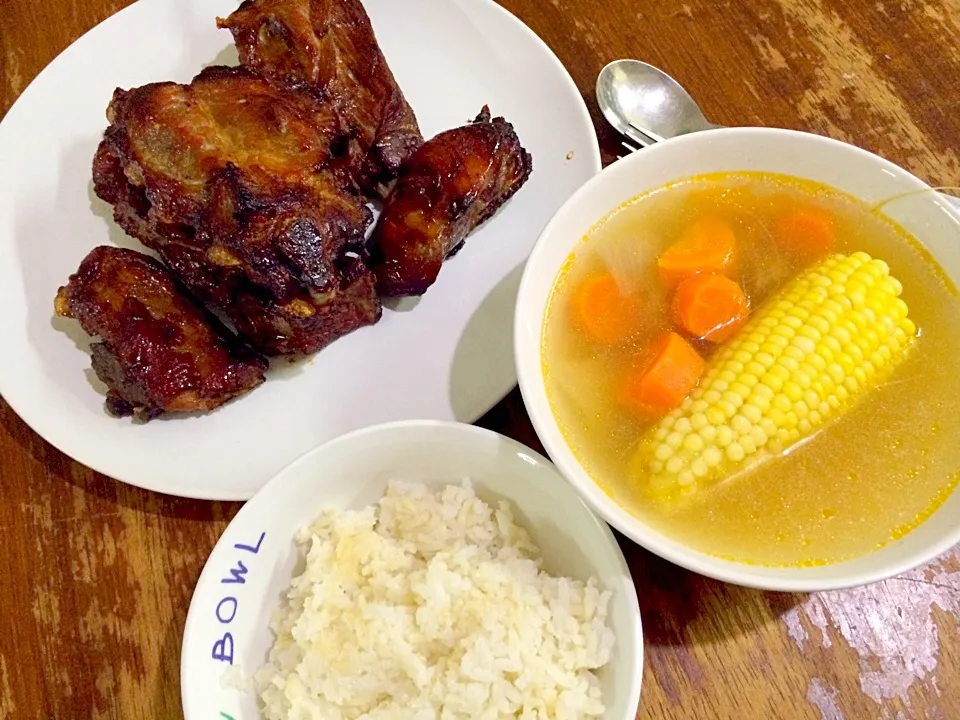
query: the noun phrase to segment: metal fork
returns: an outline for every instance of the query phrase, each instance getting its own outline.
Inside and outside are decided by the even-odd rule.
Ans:
[[[624,140],[621,144],[625,149],[632,153],[656,143],[661,142],[665,139],[649,130],[630,123],[628,131],[625,135],[629,141]],[[618,158],[621,159],[626,155],[619,155]]]

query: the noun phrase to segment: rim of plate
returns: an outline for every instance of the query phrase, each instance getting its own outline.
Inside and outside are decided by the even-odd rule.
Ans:
[[[313,455],[327,451],[329,447],[348,442],[367,436],[407,429],[445,429],[478,439],[485,438],[505,442],[512,451],[521,452],[535,460],[537,466],[554,474],[566,493],[584,509],[586,520],[602,537],[620,572],[627,580],[623,585],[627,603],[636,610],[635,621],[631,626],[632,639],[637,649],[637,673],[633,674],[627,693],[636,714],[641,696],[644,661],[643,626],[636,586],[622,549],[609,525],[591,506],[555,463],[537,451],[509,437],[488,429],[460,422],[421,419],[395,421],[366,427],[338,436],[307,451],[280,470],[241,508],[224,529],[206,559],[202,570],[193,590],[182,634],[180,656],[181,707],[186,712],[188,687],[192,679],[186,674],[189,648],[188,638],[196,635],[194,629],[199,620],[200,611],[196,602],[201,589],[211,582],[215,572],[213,558],[227,546],[227,537],[232,527],[245,522],[247,517],[255,515],[260,504],[268,502],[270,497],[300,465],[307,463]]]
[[[76,442],[65,426],[49,422],[44,408],[36,406],[29,400],[29,393],[21,393],[18,383],[19,377],[9,373],[0,353],[0,395],[23,422],[46,442],[71,459],[107,477],[141,489],[192,499],[219,501],[242,501],[250,499],[258,490],[250,492],[215,488],[209,490],[176,480],[160,482],[154,479],[143,480],[130,474],[113,470],[114,460],[100,456],[90,459],[86,458],[86,444]],[[585,130],[593,177],[603,169],[596,129],[585,100],[567,69],[543,39],[520,19],[493,0],[468,0],[483,5],[517,27],[552,66],[559,82],[563,84]],[[124,21],[151,4],[162,4],[168,0],[141,0],[125,7],[93,26],[52,59],[27,85],[8,110],[3,120],[16,115],[30,99],[38,84],[54,64],[63,61],[78,52],[77,47],[91,35],[107,27]],[[470,421],[475,422],[499,403],[519,383],[515,371],[512,384],[498,392]],[[0,147],[4,140],[3,124],[0,120]]]
[[[878,168],[914,186],[916,190],[932,190],[931,186],[905,169],[880,156],[852,144],[813,133],[789,129],[761,127],[728,127],[708,130],[677,137],[635,153],[611,165],[589,180],[568,199],[544,229],[531,252],[519,289],[514,328],[514,342],[519,387],[536,433],[561,474],[569,481],[592,510],[635,543],[664,559],[685,569],[719,581],[759,590],[782,592],[820,592],[862,586],[908,572],[938,556],[960,542],[960,526],[935,542],[903,559],[876,568],[834,578],[819,579],[815,577],[763,577],[762,570],[777,569],[734,562],[712,557],[688,547],[657,531],[625,510],[599,487],[573,455],[562,435],[545,393],[541,364],[530,359],[521,362],[520,352],[526,344],[522,320],[531,321],[532,305],[524,299],[532,292],[533,274],[529,270],[545,251],[547,237],[553,234],[594,187],[628,171],[630,164],[642,162],[643,152],[673,152],[687,144],[703,143],[722,133],[727,136],[794,136],[851,155],[858,155],[876,164]],[[960,224],[960,204],[946,200],[940,206]],[[541,328],[546,305],[539,312],[537,327]]]

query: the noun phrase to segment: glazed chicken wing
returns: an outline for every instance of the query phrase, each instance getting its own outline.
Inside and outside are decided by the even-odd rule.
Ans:
[[[405,99],[378,45],[370,20],[359,0],[245,0],[236,11],[217,24],[233,33],[243,65],[285,85],[318,91],[332,106],[343,131],[351,170],[361,187],[368,191],[394,177],[400,165],[423,141],[414,112]]]
[[[236,339],[220,323],[193,302],[173,276],[156,261],[135,251],[103,246],[92,250],[57,295],[54,307],[58,315],[77,319],[85,332],[101,339],[91,347],[94,372],[108,387],[107,408],[114,415],[133,415],[145,420],[163,412],[209,411],[263,383],[266,361]]]
[[[381,313],[372,275],[356,262],[372,215],[347,179],[328,167],[339,135],[339,120],[328,106],[309,93],[277,87],[244,68],[206,68],[188,85],[156,83],[126,91],[117,90],[108,110],[109,126],[93,163],[95,193],[114,206],[114,217],[126,231],[157,252],[200,299],[221,309],[260,350],[269,354],[314,352],[355,328],[376,322]]]
[[[389,196],[372,238],[372,260],[382,296],[420,295],[436,280],[444,259],[457,250],[469,233],[491,216],[527,181],[532,169],[532,159],[522,146],[512,126],[502,118],[491,119],[486,106],[472,124],[439,134],[425,143],[401,168],[398,182]]]

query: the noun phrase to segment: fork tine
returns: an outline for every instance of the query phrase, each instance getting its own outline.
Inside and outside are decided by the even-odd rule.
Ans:
[[[640,133],[630,129],[629,132],[624,133],[623,136],[630,144],[638,148],[644,148],[654,143],[655,142]]]
[[[631,122],[629,122],[630,127],[638,133],[652,140],[652,143],[663,142],[665,139],[649,130],[641,127]]]
[[[621,144],[623,148],[629,151],[629,153],[633,153],[638,151],[642,148],[625,141],[624,140]]]

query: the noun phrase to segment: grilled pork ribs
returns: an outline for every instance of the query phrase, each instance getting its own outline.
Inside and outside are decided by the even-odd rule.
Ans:
[[[86,333],[101,339],[92,346],[92,366],[99,378],[108,385],[107,409],[116,416],[133,415],[146,420],[162,412],[190,412],[211,410],[263,383],[267,362],[239,340],[190,298],[184,289],[164,267],[151,258],[131,250],[102,246],[91,251],[57,295],[55,308],[59,316],[76,318]]]
[[[233,14],[216,22],[231,31],[239,52],[240,67],[208,66],[189,83],[159,82],[115,92],[107,112],[109,124],[93,161],[94,192],[112,206],[116,223],[158,255],[163,264],[131,251],[96,248],[57,296],[56,312],[78,318],[86,331],[104,339],[93,351],[97,374],[110,386],[108,405],[114,412],[148,419],[161,411],[209,410],[263,382],[264,355],[312,354],[345,334],[381,319],[380,295],[420,294],[435,280],[442,260],[526,181],[532,162],[509,123],[484,111],[473,124],[444,133],[425,144],[415,117],[380,50],[370,21],[359,0],[245,0]],[[369,201],[387,196],[383,226],[367,241],[372,220]],[[213,313],[229,320],[242,340],[223,326]],[[168,378],[190,378],[180,387]]]
[[[468,234],[490,217],[526,182],[532,170],[532,158],[523,148],[511,124],[499,117],[491,120],[489,109],[485,106],[472,124],[441,133],[421,146],[401,168],[399,180],[389,197],[373,235],[373,263],[382,296],[421,295],[437,278],[443,261],[461,246]]]
[[[258,349],[267,354],[313,353],[356,327],[376,322],[381,312],[374,279],[360,259],[371,213],[346,176],[328,167],[337,121],[330,108],[308,94],[275,87],[260,76],[244,68],[209,67],[188,84],[156,83],[115,94],[107,114],[111,122],[94,160],[94,185],[97,195],[113,205],[117,224],[157,253],[198,297],[222,311]]]

